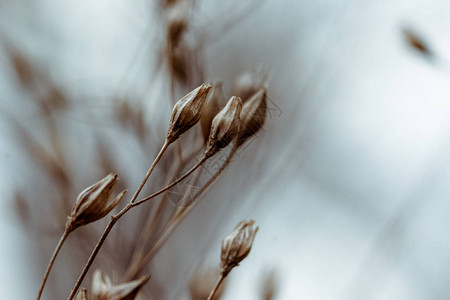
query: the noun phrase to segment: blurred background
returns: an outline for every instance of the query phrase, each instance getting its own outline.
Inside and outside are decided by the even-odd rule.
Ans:
[[[260,228],[249,257],[229,275],[222,299],[264,299],[265,277],[275,276],[275,299],[450,299],[450,270],[450,206],[448,199],[450,195],[450,100],[450,6],[448,1],[391,0],[373,1],[332,0],[306,1],[146,1],[102,0],[92,1],[0,1],[0,227],[0,299],[32,299],[36,295],[46,265],[64,227],[65,220],[78,193],[111,171],[119,173],[121,188],[135,189],[163,143],[173,102],[203,82],[221,81],[226,100],[237,90],[240,74],[254,74],[259,67],[269,74],[268,113],[265,127],[237,154],[226,171],[143,271],[152,275],[145,292],[148,299],[192,299],[191,283],[199,269],[219,266],[221,241],[242,219],[254,219]],[[64,246],[47,283],[44,299],[65,299],[104,226],[104,221],[73,233]],[[120,280],[133,258],[130,254],[155,202],[121,219],[93,266]],[[153,175],[146,192],[157,190],[167,178],[177,151],[172,150]],[[217,157],[205,166],[202,176],[207,176],[224,157]],[[178,206],[176,191],[164,209],[166,214]],[[199,136],[193,134],[182,141],[181,148],[190,148]],[[91,275],[82,285],[89,288]]]

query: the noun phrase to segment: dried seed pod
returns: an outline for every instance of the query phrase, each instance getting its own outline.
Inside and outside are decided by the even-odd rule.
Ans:
[[[240,119],[240,115],[242,107],[242,102],[240,98],[234,96],[230,98],[227,104],[215,117],[212,122],[210,134],[205,153],[205,157],[211,157],[223,148],[227,146],[237,135],[239,131]]]
[[[223,240],[221,254],[221,261],[222,273],[224,277],[230,272],[232,268],[239,265],[240,262],[247,257],[250,251],[256,234],[258,230],[258,227],[254,225],[254,220],[247,221],[242,221],[237,225],[232,233],[231,233]]]
[[[81,288],[79,293],[78,293],[76,298],[74,299],[77,300],[89,300],[88,293],[86,289],[85,288]]]
[[[205,269],[197,270],[192,277],[189,285],[189,289],[191,300],[206,300],[208,297],[211,291],[214,287],[216,283],[217,278],[220,274],[220,270],[216,268],[212,269]],[[223,293],[224,289],[226,285],[224,282],[217,291],[213,299],[216,300],[220,299]]]
[[[142,286],[149,280],[149,275],[143,276],[139,279],[125,283],[117,285],[112,284],[112,283],[108,276],[104,276],[99,270],[96,270],[93,275],[92,288],[92,300],[134,300]]]
[[[225,101],[222,89],[222,82],[217,82],[219,83],[215,83],[204,105],[201,115],[200,122],[204,139],[207,143],[211,128],[212,122],[214,118],[220,110]]]
[[[267,114],[267,98],[265,89],[261,89],[244,103],[240,116],[240,129],[237,142],[238,147],[242,145],[246,141],[260,130],[263,126],[265,122]]]
[[[66,223],[66,230],[72,231],[79,227],[100,219],[107,215],[120,201],[123,197],[126,191],[123,191],[112,200],[111,197],[114,187],[118,180],[118,174],[110,173],[103,179],[81,192],[78,197],[70,215]]]
[[[180,135],[181,135],[193,126],[199,121],[201,114],[202,109],[207,96],[211,88],[211,84],[203,84],[186,95],[176,103],[173,109],[166,138],[168,143],[171,143],[178,139]]]
[[[267,88],[268,80],[269,82],[269,77],[267,73],[263,68],[259,67],[255,67],[239,74],[234,81],[232,90],[234,95],[238,96],[246,103],[247,99],[262,88]]]

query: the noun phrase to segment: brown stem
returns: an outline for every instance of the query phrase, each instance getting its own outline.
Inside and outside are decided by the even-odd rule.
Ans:
[[[70,231],[66,228],[61,236],[59,241],[50,260],[43,278],[38,294],[37,299],[38,300],[41,298],[43,291],[45,285],[56,258],[63,244],[70,233]]]
[[[134,203],[134,202],[140,193],[143,187],[147,181],[157,164],[169,145],[171,144],[169,143],[166,138],[165,142],[160,151],[156,157],[150,168],[148,170],[145,176],[140,185],[133,196],[130,201],[130,203]]]
[[[123,215],[131,209],[157,196],[165,191],[169,189],[178,183],[183,180],[198,168],[201,164],[205,162],[207,158],[203,158],[193,167],[181,177],[176,181],[157,192],[143,199],[136,202],[134,201],[137,197],[138,193],[135,193],[129,204],[122,209],[117,215],[112,216],[110,221],[102,234],[90,256],[69,296],[67,300],[72,300],[85,277],[96,256],[114,225]],[[163,151],[160,151],[155,161],[161,156]],[[167,148],[167,141],[161,149]],[[146,180],[144,180],[139,189],[141,189]],[[154,168],[155,164],[154,162],[150,168],[150,169]],[[149,175],[145,177],[148,179]],[[152,172],[147,172],[148,174]]]
[[[221,273],[217,282],[210,294],[207,300],[212,300],[215,295],[220,287],[223,281],[226,277],[227,276],[222,273]]]
[[[209,158],[205,156],[196,164],[188,171],[181,177],[173,182],[169,185],[162,189],[136,202],[132,203],[132,206],[137,206],[157,196],[171,188],[183,180],[190,175],[200,166]]]
[[[72,289],[68,299],[71,300],[73,299],[76,293],[87,273],[95,258],[108,235],[114,225],[122,215],[126,213],[131,208],[130,204],[126,205],[117,215],[111,217],[111,219],[101,236],[97,243],[88,260],[77,280],[77,281]]]
[[[142,259],[140,263],[135,266],[128,269],[125,275],[126,280],[130,280],[136,276],[147,265],[164,244],[171,235],[176,228],[185,218],[196,205],[195,204],[185,207],[184,207],[177,212],[175,216],[173,216],[166,226],[162,231],[158,237],[155,243],[146,254]],[[231,162],[231,160],[235,153],[237,147],[235,146],[221,167],[208,181],[201,189],[193,198],[193,204],[198,199],[203,196]]]

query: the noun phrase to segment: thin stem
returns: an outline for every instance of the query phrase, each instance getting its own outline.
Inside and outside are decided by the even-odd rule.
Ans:
[[[111,219],[101,236],[96,245],[90,256],[68,298],[68,300],[72,300],[85,277],[96,256],[114,225],[123,215],[131,209],[157,196],[165,191],[169,189],[178,183],[183,180],[198,168],[201,164],[205,162],[207,158],[206,157],[201,160],[193,167],[181,177],[176,181],[157,192],[139,201],[135,202],[135,200],[137,197],[138,193],[135,193],[129,204],[122,209],[117,215],[111,216]],[[167,146],[167,141],[163,147],[155,161],[161,156]],[[144,180],[139,189],[141,189],[146,180]],[[150,169],[154,168],[155,163],[153,163]],[[147,179],[149,175],[146,175]],[[147,172],[148,174],[152,172]]]
[[[49,275],[52,268],[55,260],[63,244],[70,233],[70,231],[66,229],[65,229],[63,234],[62,234],[58,243],[56,247],[48,265],[41,284],[38,294],[37,299],[38,300],[41,298],[43,291],[44,288]]]
[[[231,152],[228,156],[226,160],[222,165],[220,169],[215,173],[193,198],[192,201],[195,204],[183,208],[178,211],[175,216],[173,216],[166,226],[162,231],[158,237],[155,243],[141,260],[140,264],[136,264],[136,266],[130,266],[125,275],[126,280],[131,280],[135,276],[147,265],[164,244],[178,226],[193,209],[196,206],[195,201],[203,196],[231,162],[231,160],[236,152],[237,146],[234,146]]]
[[[130,203],[134,203],[134,202],[140,193],[143,187],[147,181],[157,164],[164,153],[170,144],[166,139],[163,146],[162,147],[151,166],[148,170],[145,176],[140,185],[133,196],[130,201]]]
[[[218,280],[215,285],[208,298],[206,299],[208,300],[212,300],[220,287],[223,281],[226,277],[227,276],[222,273],[221,273]]]
[[[188,171],[181,177],[157,192],[154,193],[136,202],[132,203],[132,206],[137,206],[157,196],[171,188],[183,180],[190,175],[200,166],[208,159],[208,157],[204,157]]]

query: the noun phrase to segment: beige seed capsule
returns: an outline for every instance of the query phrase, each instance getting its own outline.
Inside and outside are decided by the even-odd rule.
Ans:
[[[107,215],[120,201],[123,197],[126,191],[123,191],[112,200],[111,198],[114,187],[118,180],[117,174],[111,173],[98,182],[82,191],[79,195],[68,219],[66,223],[66,230],[70,232],[81,226],[85,225],[98,220]]]
[[[173,109],[166,138],[168,143],[171,143],[178,139],[182,134],[188,130],[197,123],[200,119],[202,109],[208,94],[211,88],[211,84],[203,84],[186,95],[176,103]]]
[[[215,117],[212,122],[210,134],[205,153],[205,157],[211,157],[234,140],[236,138],[239,131],[240,120],[240,115],[242,107],[242,102],[240,98],[234,96],[230,98],[227,104]]]
[[[231,233],[223,240],[221,254],[221,262],[222,274],[225,276],[230,272],[232,268],[239,265],[240,262],[247,257],[250,252],[256,234],[258,230],[258,227],[254,225],[255,221],[253,219],[248,221],[242,221],[237,225],[232,233]]]
[[[265,89],[261,89],[244,103],[240,116],[240,129],[237,142],[238,147],[240,146],[251,137],[257,133],[263,126],[265,122],[267,114],[267,98]]]

